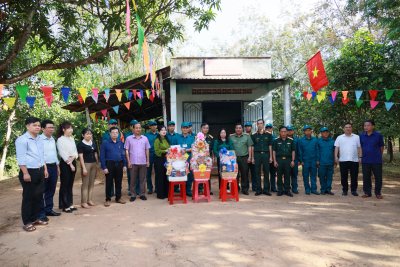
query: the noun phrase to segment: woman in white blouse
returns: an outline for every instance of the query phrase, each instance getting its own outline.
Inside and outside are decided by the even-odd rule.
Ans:
[[[61,158],[60,163],[60,180],[59,203],[59,208],[68,213],[72,213],[73,210],[77,210],[77,208],[73,206],[73,188],[74,180],[76,172],[76,160],[78,156],[77,150],[74,138],[71,136],[73,132],[73,127],[71,123],[67,121],[57,126],[57,149]]]

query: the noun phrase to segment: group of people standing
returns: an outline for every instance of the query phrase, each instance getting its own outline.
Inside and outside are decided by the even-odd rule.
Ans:
[[[49,220],[47,216],[58,216],[62,214],[54,211],[53,197],[55,192],[58,178],[60,175],[59,208],[66,213],[71,213],[77,209],[73,204],[73,187],[76,171],[76,159],[80,160],[82,181],[81,194],[81,207],[87,209],[96,205],[92,202],[94,183],[98,169],[102,169],[106,177],[105,196],[105,207],[111,206],[111,198],[114,194],[116,203],[123,204],[127,203],[122,199],[122,173],[127,172],[129,188],[130,202],[135,201],[138,194],[141,200],[146,200],[145,189],[147,183],[148,194],[153,194],[153,186],[151,177],[154,166],[155,174],[154,190],[160,200],[168,197],[169,184],[164,165],[169,148],[173,145],[179,145],[191,158],[191,147],[196,135],[192,132],[193,126],[191,122],[182,122],[181,127],[181,134],[175,133],[175,122],[171,121],[158,129],[155,120],[149,123],[150,131],[143,135],[141,124],[134,119],[130,124],[131,131],[123,137],[114,119],[109,120],[109,129],[104,135],[100,150],[100,157],[97,156],[97,148],[92,139],[92,132],[89,128],[82,130],[82,140],[76,145],[73,136],[73,125],[67,121],[57,126],[56,141],[52,136],[55,130],[54,123],[48,119],[41,122],[38,118],[29,117],[26,121],[27,132],[19,137],[16,141],[17,160],[20,167],[19,179],[23,188],[23,197],[21,210],[24,229],[29,232],[36,230],[35,225],[47,225]],[[384,144],[382,135],[374,130],[375,123],[371,119],[364,122],[365,131],[359,136],[352,133],[352,126],[349,122],[344,125],[344,134],[339,136],[335,141],[329,137],[330,133],[327,127],[320,128],[320,139],[312,137],[312,128],[308,125],[303,127],[304,136],[300,138],[293,137],[293,126],[280,126],[279,137],[272,134],[273,126],[260,119],[257,123],[257,132],[252,132],[252,123],[246,123],[243,132],[243,126],[239,122],[235,127],[235,133],[229,135],[224,127],[220,130],[216,141],[209,133],[209,124],[201,123],[201,130],[210,149],[210,157],[217,162],[219,177],[219,185],[221,180],[219,151],[223,148],[235,151],[239,170],[237,182],[243,194],[249,195],[249,171],[251,175],[252,188],[256,196],[264,194],[270,196],[272,192],[277,192],[277,196],[285,195],[293,197],[292,193],[299,194],[297,180],[298,166],[302,166],[303,180],[306,194],[334,194],[331,190],[334,167],[340,166],[343,195],[348,195],[348,174],[350,170],[352,195],[357,196],[358,174],[359,164],[362,163],[364,186],[363,198],[372,197],[371,172],[375,177],[375,196],[381,200],[382,176],[382,156]],[[186,184],[186,195],[192,196],[193,173],[189,172]],[[320,179],[321,191],[317,191],[317,172]],[[261,170],[263,170],[264,178],[262,183]],[[38,135],[41,129],[43,135]],[[174,189],[179,192],[179,188]]]

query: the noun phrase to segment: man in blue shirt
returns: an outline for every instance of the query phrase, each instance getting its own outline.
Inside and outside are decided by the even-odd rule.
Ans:
[[[124,136],[124,139],[126,142],[127,138],[133,134],[134,126],[136,123],[140,123],[136,120],[132,120],[130,123],[130,127],[131,131],[127,132]],[[139,172],[137,176],[136,190],[136,194],[139,195],[140,188],[139,179]],[[127,171],[128,187],[128,191],[129,191],[131,187],[130,184],[131,177],[130,176],[130,171]],[[132,194],[130,191],[129,193],[129,194],[130,197]]]
[[[170,142],[170,143],[173,142],[173,138],[175,138],[180,134],[175,133],[175,122],[173,121],[169,121],[167,125],[168,131],[166,135]]]
[[[378,199],[382,199],[381,193],[382,183],[382,156],[385,144],[384,143],[383,136],[378,132],[374,131],[375,123],[373,120],[366,120],[364,123],[364,130],[366,131],[360,134],[360,140],[362,155],[363,186],[364,193],[363,198],[367,198],[372,196],[372,189],[371,172],[373,172],[375,179],[375,194]]]
[[[127,163],[125,155],[125,151],[123,142],[117,137],[120,133],[118,127],[110,127],[110,138],[102,142],[100,156],[101,167],[105,173],[106,179],[106,199],[105,206],[108,207],[110,206],[111,198],[111,188],[113,181],[115,182],[116,202],[122,204],[127,203],[121,199],[121,188],[123,173],[127,171]]]
[[[37,135],[40,131],[40,119],[33,117],[28,117],[25,121],[27,132],[19,137],[15,142],[17,161],[20,168],[19,177],[20,182],[23,188],[23,195],[21,209],[21,213],[24,226],[23,229],[28,232],[36,231],[34,224],[42,225],[46,225],[49,223],[39,219],[38,214],[40,207],[41,200],[43,199],[43,187],[44,179],[48,178],[48,174],[46,164],[44,157],[44,144],[42,139]]]
[[[310,192],[317,195],[320,195],[317,190],[317,162],[316,164],[317,158],[317,139],[311,135],[312,129],[310,125],[305,125],[303,128],[304,136],[298,140],[298,144],[299,160],[303,168],[302,172],[305,189],[305,193],[310,196]],[[311,188],[310,185],[310,179],[311,181]]]
[[[332,183],[334,168],[337,164],[334,159],[334,152],[335,148],[333,139],[329,138],[329,129],[326,127],[321,127],[320,132],[322,137],[317,140],[317,158],[318,176],[320,180],[321,190],[321,195],[329,194],[330,196],[335,194],[331,192],[332,186],[331,188]]]
[[[271,188],[270,192],[278,192],[277,188],[276,187],[276,177],[277,169],[274,165],[274,162],[273,162],[271,163],[270,164],[270,170],[269,168],[270,174],[270,188]],[[273,142],[279,136],[273,135],[273,126],[270,122],[269,124],[266,124],[265,128],[266,132],[270,133],[272,136]]]
[[[54,204],[53,199],[56,189],[58,177],[60,174],[59,161],[57,156],[57,152],[55,140],[52,136],[55,130],[53,121],[49,120],[45,120],[41,122],[42,135],[41,133],[40,137],[42,138],[44,145],[44,157],[48,173],[49,174],[48,179],[44,179],[43,193],[44,197],[41,202],[40,210],[38,214],[39,218],[43,221],[49,221],[48,216],[59,216],[62,214],[53,211]]]
[[[147,189],[149,189],[148,194],[152,194],[153,192],[152,175],[153,168],[155,165],[156,160],[156,156],[154,146],[154,142],[158,135],[157,126],[157,122],[155,121],[151,121],[150,120],[149,125],[151,131],[147,132],[144,136],[146,136],[149,141],[151,147],[150,150],[150,165],[147,169],[147,174],[146,178],[147,182]],[[157,180],[155,177],[155,183],[154,188],[155,186],[155,192],[157,192],[157,186],[156,182]]]
[[[298,181],[297,183],[298,177],[297,179],[298,173],[298,149],[298,138],[294,136],[293,126],[289,125],[288,127],[287,125],[287,135],[288,137],[293,139],[294,140],[295,148],[295,163],[293,168],[291,168],[291,180],[292,192],[296,194],[298,194]]]
[[[190,157],[186,160],[190,163],[191,155],[191,146],[194,141],[194,137],[190,135],[189,134],[189,124],[188,122],[184,122],[181,124],[181,128],[182,134],[175,138],[171,144],[172,145],[179,145],[184,149],[189,156]],[[190,169],[190,173],[187,175],[186,188],[186,195],[191,197],[192,195],[192,189],[191,189],[193,181],[193,174],[191,170]]]

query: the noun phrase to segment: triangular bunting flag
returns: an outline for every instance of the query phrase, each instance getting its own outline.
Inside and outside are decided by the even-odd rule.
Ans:
[[[356,100],[357,107],[360,107],[361,105],[364,101],[365,100]]]
[[[71,88],[67,87],[61,87],[61,91],[65,102],[68,106],[69,95],[69,91],[70,93]]]
[[[385,105],[388,112],[392,107],[394,104],[393,102],[385,102]]]
[[[320,93],[322,97],[322,99],[325,99],[326,95],[326,91],[321,91]]]
[[[137,96],[140,98],[138,99],[142,99],[140,92],[141,91],[137,91]]]
[[[97,101],[94,95],[92,93],[91,95],[92,99],[97,103]]]
[[[106,96],[107,102],[108,102],[110,91],[110,89],[104,89],[104,92]]]
[[[103,94],[104,98],[105,98],[107,103],[108,103],[108,98],[106,94]]]
[[[119,108],[119,106],[114,106],[113,108],[116,113],[118,114]]]
[[[343,98],[346,99],[348,94],[348,91],[342,91]]]
[[[152,94],[151,93],[150,98],[151,102],[155,101],[154,100],[154,98]]]
[[[147,99],[148,97],[149,99],[150,91],[149,90],[144,91],[146,92]]]
[[[318,104],[319,103],[320,103],[323,99],[322,95],[317,95]]]
[[[303,94],[305,99],[307,99],[308,92],[304,91]]]
[[[154,99],[155,97],[155,90],[152,90],[152,95]]]
[[[11,98],[3,98],[3,99],[9,108],[10,109],[12,109],[15,103],[15,97]]]
[[[105,122],[107,122],[107,117],[105,117]]]
[[[331,102],[331,104],[333,104],[335,100],[331,97],[333,96],[329,96],[329,98]]]
[[[118,100],[121,101],[121,95],[122,97],[121,89],[115,89]]]
[[[101,109],[101,112],[105,118],[107,115],[107,109],[103,109],[102,111]]]
[[[67,100],[66,104],[68,105],[69,104],[70,96],[69,94]]]
[[[98,101],[98,93],[99,89],[97,88],[92,88],[92,96],[97,104]]]
[[[46,102],[48,105],[49,108],[53,100],[53,96],[45,96],[44,98]]]
[[[52,94],[53,87],[42,86],[39,88],[41,88],[43,92],[45,97],[50,97]]]
[[[30,108],[34,108],[33,107],[36,97],[26,97],[26,102],[29,104]]]
[[[389,101],[392,96],[394,92],[394,90],[385,90],[386,100]],[[0,95],[1,93],[1,87],[0,89]]]
[[[312,94],[308,93],[307,96],[308,101],[312,98]]]
[[[123,104],[127,107],[128,111],[130,108],[130,104],[132,103],[128,102]]]
[[[333,101],[335,101],[337,95],[337,91],[331,91],[331,93]]]
[[[0,84],[0,98],[1,100],[1,96],[2,90],[4,85],[2,84]]]
[[[125,89],[127,90],[124,90],[125,94],[127,99],[129,99],[129,90]]]
[[[133,95],[136,101],[137,94],[136,90],[132,90]]]
[[[138,102],[141,107],[142,104],[142,100],[140,99],[135,100]]]
[[[317,96],[317,92],[312,92],[312,98],[314,101],[316,94]]]
[[[370,90],[369,93],[371,97],[372,101],[375,101],[376,96],[378,92],[378,90]],[[372,108],[372,103],[371,106]]]
[[[299,92],[295,92],[296,99],[298,100],[300,96],[300,93]]]
[[[342,98],[342,101],[345,106],[348,102],[350,100],[348,99],[350,98]]]
[[[79,100],[81,105],[83,103],[83,99],[81,95],[77,95],[77,96]]]
[[[131,92],[130,91],[128,95],[128,99],[130,102],[133,94],[132,92]]]
[[[360,98],[363,92],[364,91],[355,91],[356,98],[357,102]]]
[[[96,114],[95,119],[95,121],[98,122],[98,116]]]
[[[91,113],[90,116],[92,118],[93,122],[95,121],[96,117],[96,113]]]
[[[143,100],[144,97],[143,90],[140,90],[141,99]]]
[[[379,102],[380,101],[371,101],[373,100],[370,101],[371,109],[374,109],[377,105]]]
[[[25,86],[17,85],[16,88],[19,95],[21,99],[23,104],[25,104],[26,99],[28,91],[29,91],[29,86]]]
[[[87,95],[87,89],[85,88],[78,88],[79,91],[82,99],[83,101],[84,102],[85,102]]]

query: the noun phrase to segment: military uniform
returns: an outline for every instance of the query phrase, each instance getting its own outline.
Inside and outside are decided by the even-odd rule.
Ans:
[[[276,187],[276,179],[277,169],[274,165],[274,163],[273,161],[270,165],[270,171],[269,169],[270,175],[270,189],[272,192],[276,192],[278,191]],[[272,135],[272,140],[276,140],[274,139],[279,138],[277,136],[270,133]],[[269,133],[270,132],[266,131],[267,132]]]
[[[310,138],[304,136],[298,140],[299,161],[304,164],[302,168],[302,172],[303,178],[306,194],[310,194],[310,192],[319,195],[317,191],[317,163],[316,165],[317,157],[317,138],[310,136]],[[310,185],[310,179],[311,181],[311,188]]]
[[[263,191],[264,193],[268,193],[270,188],[269,178],[270,156],[269,146],[272,146],[273,141],[272,136],[269,132],[264,132],[261,134],[258,132],[254,132],[251,137],[254,144],[254,148],[255,172],[257,187],[257,192]],[[264,187],[261,186],[261,164],[263,165],[264,177]]]
[[[249,165],[247,161],[250,156],[248,152],[248,147],[249,147],[253,146],[253,142],[251,138],[248,134],[243,133],[239,136],[236,135],[238,134],[233,134],[229,137],[232,142],[237,158],[238,167],[241,174],[241,180],[242,192],[248,192],[249,186],[248,175],[249,169]],[[239,186],[239,176],[238,174],[237,178],[238,188]]]
[[[334,167],[334,158],[333,153],[335,149],[334,144],[334,140],[328,137],[326,140],[322,137],[317,140],[317,160],[320,164],[318,171],[318,176],[320,180],[321,189],[321,193],[323,194],[331,192],[332,187],[331,186],[333,177]]]
[[[292,137],[295,144],[295,164],[293,168],[291,170],[291,181],[292,191],[296,193],[298,193],[298,164],[299,160],[298,153],[298,140],[300,139],[294,136]]]
[[[182,134],[175,138],[174,139],[173,143],[170,144],[173,145],[180,145],[182,148],[187,149],[191,149],[191,145],[192,145],[194,141],[194,137],[188,134],[186,137]],[[191,189],[193,181],[193,174],[191,169],[190,172],[187,176],[186,187],[186,194],[190,194],[192,193],[192,189]],[[186,160],[189,162],[190,162],[191,156],[191,152],[186,152],[189,156],[190,157]],[[181,124],[187,127],[186,123],[183,123]]]
[[[283,192],[290,192],[291,187],[290,186],[291,163],[292,159],[292,152],[295,151],[295,147],[294,140],[288,137],[284,140],[280,137],[275,139],[273,145],[273,149],[276,153],[276,160],[278,164],[277,171],[277,179],[278,191]],[[282,175],[285,177],[282,183]]]

